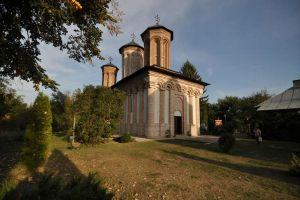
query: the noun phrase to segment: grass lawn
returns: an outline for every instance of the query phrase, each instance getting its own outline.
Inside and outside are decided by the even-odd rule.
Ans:
[[[113,142],[91,146],[82,146],[77,150],[68,149],[69,145],[62,137],[54,136],[51,148],[52,153],[45,166],[45,170],[54,172],[58,175],[68,177],[75,174],[85,176],[91,171],[96,171],[104,178],[105,186],[115,194],[115,199],[238,199],[300,199],[300,182],[299,178],[289,176],[287,172],[290,164],[291,152],[300,151],[300,145],[296,143],[263,141],[259,146],[252,140],[241,139],[237,141],[234,150],[229,154],[220,153],[216,144],[212,144],[180,140],[169,140],[125,143],[125,144]],[[9,163],[9,167],[2,162],[8,163],[7,158],[13,156],[13,152],[20,150],[12,143],[8,144],[1,141],[0,146],[0,180],[6,178],[22,178],[22,168],[15,159]]]

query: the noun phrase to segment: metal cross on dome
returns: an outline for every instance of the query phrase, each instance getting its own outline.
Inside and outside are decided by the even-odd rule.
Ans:
[[[134,41],[136,36],[133,32],[131,35],[132,42],[133,41]]]
[[[158,25],[160,21],[160,16],[159,18],[158,13],[155,17],[156,23]]]
[[[108,59],[111,64],[113,59],[112,58],[112,57],[109,57]]]

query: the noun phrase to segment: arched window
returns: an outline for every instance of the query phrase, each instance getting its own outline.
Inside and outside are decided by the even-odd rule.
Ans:
[[[129,71],[130,59],[129,61],[130,58],[128,52],[125,57],[125,76],[128,76],[129,72]]]
[[[155,39],[154,44],[155,44],[154,46],[155,64],[159,66],[160,66],[160,43],[159,39]]]
[[[166,67],[167,69],[168,63],[168,58],[167,60],[168,56],[168,41],[166,40],[165,39],[163,43],[163,47],[162,52],[163,50],[162,55],[162,63],[163,67]]]
[[[133,72],[138,70],[138,69],[142,67],[141,64],[141,58],[142,60],[140,53],[138,52],[133,52],[132,57],[133,55],[133,60],[132,65],[133,69],[132,67]]]

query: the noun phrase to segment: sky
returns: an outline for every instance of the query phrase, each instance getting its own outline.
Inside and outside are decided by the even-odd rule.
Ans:
[[[120,24],[123,33],[117,36],[112,36],[104,29],[103,41],[99,45],[104,57],[113,57],[113,63],[121,68],[121,56],[118,51],[120,47],[131,40],[130,35],[135,32],[137,42],[142,45],[140,35],[147,27],[155,24],[155,15],[159,14],[161,24],[174,31],[174,39],[171,44],[171,69],[178,70],[187,59],[194,64],[204,81],[212,84],[207,87],[210,102],[215,102],[220,98],[233,95],[241,97],[250,95],[261,90],[267,90],[272,94],[276,94],[292,86],[292,80],[300,79],[300,0],[294,0],[178,0],[119,0],[120,9],[125,13]],[[109,61],[94,60],[93,66],[87,63],[79,63],[68,58],[67,54],[51,46],[42,44],[41,49],[41,64],[47,71],[48,75],[59,83],[61,91],[73,91],[86,85],[101,85],[101,66]],[[18,94],[23,96],[25,102],[29,103],[33,102],[37,94],[30,83],[15,79],[12,83]],[[50,95],[52,90],[41,88],[43,92]],[[118,81],[121,76],[121,71],[118,72]]]

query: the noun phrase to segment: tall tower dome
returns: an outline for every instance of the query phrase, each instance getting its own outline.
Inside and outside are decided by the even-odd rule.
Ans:
[[[122,56],[122,78],[124,78],[127,76],[144,67],[144,48],[138,44],[134,41],[135,37],[134,33],[130,36],[132,37],[132,41],[120,47],[119,52]]]
[[[114,65],[111,63],[112,59],[110,58],[109,57],[110,62],[109,63],[102,66],[101,65],[102,73],[102,86],[109,87],[110,87],[116,83],[117,77],[118,67]]]
[[[165,27],[159,24],[159,18],[160,17],[156,16],[156,21],[157,21],[156,25],[148,27],[141,35],[142,39],[144,43],[144,65],[147,66],[153,65],[157,65],[161,67],[169,69],[170,67],[170,46],[171,42],[173,39],[173,31],[172,31]]]

